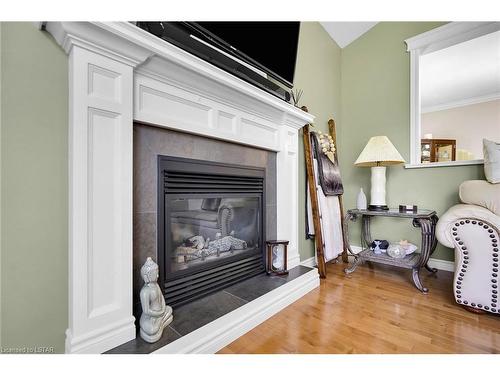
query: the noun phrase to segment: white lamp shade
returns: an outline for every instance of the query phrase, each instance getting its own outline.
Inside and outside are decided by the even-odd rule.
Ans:
[[[357,159],[354,164],[357,166],[369,167],[378,166],[386,166],[404,163],[405,161],[391,142],[386,136],[376,136],[371,138]]]

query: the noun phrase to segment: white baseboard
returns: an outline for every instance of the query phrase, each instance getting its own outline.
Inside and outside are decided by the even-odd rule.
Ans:
[[[102,329],[96,330],[84,335],[74,338],[69,329],[66,332],[65,352],[68,354],[76,354],[74,353],[89,354],[101,353],[114,348],[124,343],[132,340],[136,338],[136,330],[134,322],[134,317],[122,321],[111,324]]]
[[[278,312],[312,290],[319,286],[319,275],[317,269],[310,269],[312,270],[291,281],[225,315],[206,325],[196,330],[157,350],[152,354],[180,353],[215,353]]]
[[[452,272],[454,272],[455,267],[454,266],[454,262],[452,261],[448,261],[434,258],[430,258],[428,264],[431,267],[441,270]],[[350,245],[351,249],[355,254],[359,253],[362,249],[360,246],[354,245]],[[352,261],[352,257],[350,257],[348,261]]]
[[[430,267],[436,268],[436,269],[445,271],[454,272],[454,262],[452,261],[441,260],[441,259],[430,258],[428,263]],[[300,264],[305,266],[314,267],[316,266],[316,257],[312,257],[304,260]],[[355,245],[351,245],[351,250],[356,254],[362,251],[362,247]],[[354,259],[350,256],[349,261],[351,261]]]
[[[350,247],[353,253],[357,254],[362,251],[362,247],[360,246],[354,245],[350,245]]]
[[[428,264],[430,267],[435,268],[439,270],[449,271],[450,272],[454,272],[455,268],[455,265],[453,261],[448,261],[439,259],[431,258],[430,257]]]
[[[287,265],[288,269],[292,269],[301,264],[300,261],[300,255],[297,253],[296,255],[292,256],[287,259]]]
[[[314,256],[309,258],[308,258],[303,261],[300,262],[300,265],[310,267],[316,267],[317,263],[316,261],[316,257]]]

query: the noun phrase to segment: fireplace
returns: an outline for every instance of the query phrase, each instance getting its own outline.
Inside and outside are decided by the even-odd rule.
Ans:
[[[68,54],[68,80],[70,89],[68,98],[69,170],[68,197],[69,216],[68,255],[68,328],[66,332],[66,353],[101,353],[136,337],[133,308],[142,284],[138,268],[148,256],[155,257],[157,250],[157,154],[266,167],[266,233],[267,237],[290,240],[288,251],[288,267],[292,268],[298,265],[299,212],[298,131],[304,124],[315,122],[313,116],[150,34],[128,22],[49,22],[40,24]],[[276,311],[275,299],[257,298],[253,307],[244,314],[231,315],[231,325],[224,327],[211,325],[177,351],[187,352],[215,351]],[[165,140],[155,134],[142,145],[151,152],[136,153],[138,123],[153,124],[159,129],[179,133]],[[293,301],[320,284],[316,274],[308,283],[288,288],[285,294],[279,294],[279,301]],[[208,341],[215,343],[209,349],[201,344]],[[135,169],[135,162],[141,162],[142,167]],[[191,139],[184,139],[185,134],[194,135]],[[228,158],[227,150],[233,152]]]
[[[139,319],[141,312],[140,291],[144,283],[139,271],[147,257],[152,257],[160,267],[159,284],[165,294],[166,302],[174,307],[201,297],[242,279],[264,271],[262,243],[269,238],[277,238],[277,167],[276,152],[224,141],[136,122],[133,131],[133,169],[134,173],[133,194],[133,282],[134,316]],[[231,247],[223,246],[229,241],[233,242]]]
[[[160,269],[160,282],[164,289],[165,296],[168,303],[175,306],[197,298],[264,271],[263,256],[265,233],[265,168],[260,168],[160,155],[158,159],[158,231],[157,252]]]

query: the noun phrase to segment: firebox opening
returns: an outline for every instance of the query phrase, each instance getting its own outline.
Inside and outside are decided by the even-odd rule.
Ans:
[[[262,272],[264,268],[263,260],[265,217],[264,211],[265,193],[265,169],[174,157],[158,156],[158,257],[160,268],[160,278],[168,304],[177,305],[195,299]]]

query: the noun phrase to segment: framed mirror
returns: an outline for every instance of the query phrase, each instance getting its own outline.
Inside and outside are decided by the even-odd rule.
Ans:
[[[407,49],[410,53],[410,91],[410,127],[410,163],[405,167],[412,168],[481,164],[483,156],[482,146],[483,138],[500,143],[500,22],[452,22],[406,40]]]

